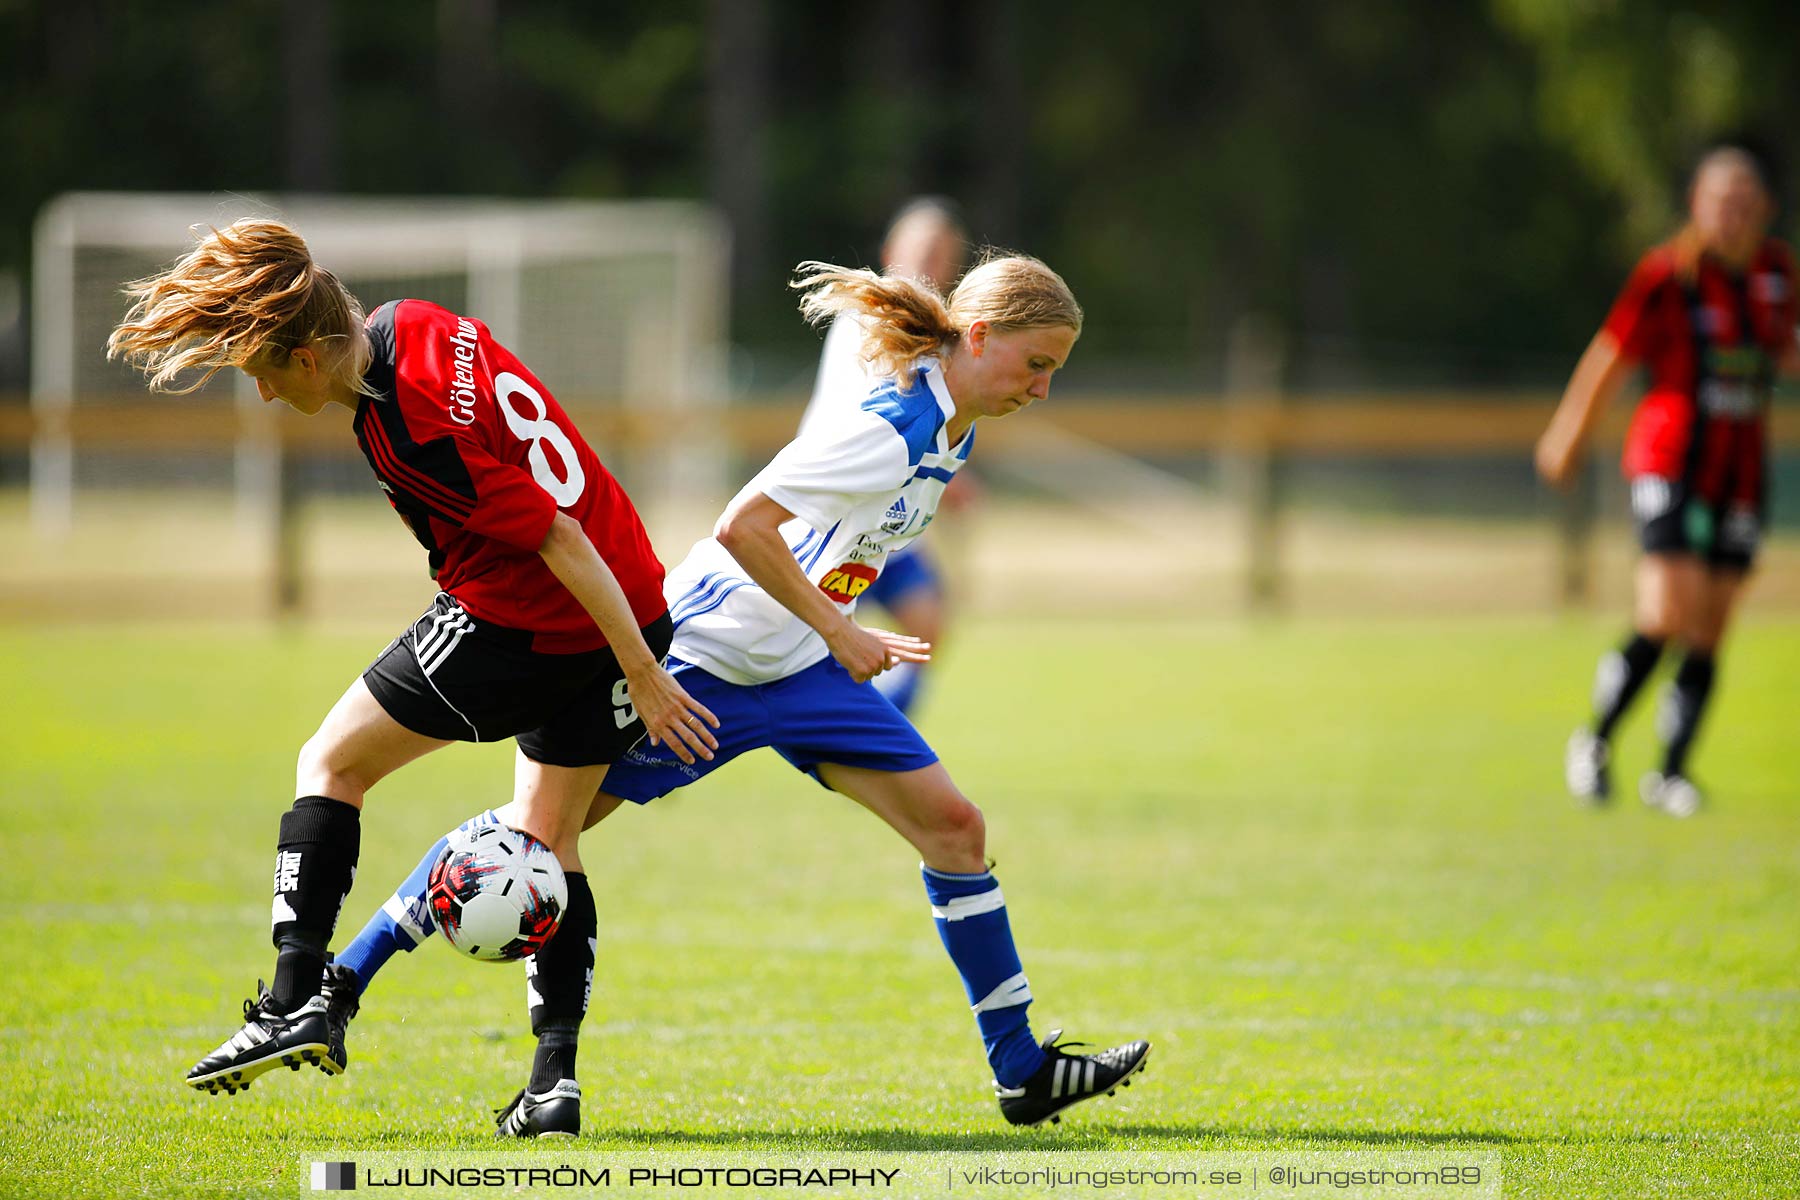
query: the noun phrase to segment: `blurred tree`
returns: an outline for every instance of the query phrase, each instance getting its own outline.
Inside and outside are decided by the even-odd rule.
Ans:
[[[982,139],[982,153],[973,157],[967,193],[971,216],[995,243],[1005,246],[1021,244],[1024,198],[1030,161],[1025,131],[1033,125],[1027,81],[1028,54],[1021,52],[1026,20],[1019,0],[990,0],[971,11],[971,19],[979,51],[975,64],[981,84],[974,97],[980,126],[998,135]]]
[[[1791,3],[1682,4],[1662,0],[1577,4],[1556,0],[1493,0],[1498,20],[1533,46],[1540,69],[1535,104],[1543,133],[1572,150],[1583,172],[1618,198],[1625,219],[1606,233],[1618,253],[1628,254],[1661,237],[1678,221],[1682,199],[1678,180],[1699,146],[1725,132],[1748,133],[1770,142],[1792,141],[1792,115],[1800,98],[1800,75],[1794,70],[1800,49],[1800,7]]]
[[[331,6],[312,0],[282,0],[281,9],[283,35],[281,39],[286,109],[284,187],[290,191],[319,193],[333,190],[336,175],[336,141],[339,82],[337,77]]]
[[[1126,380],[1142,366],[1203,382],[1236,319],[1257,312],[1280,326],[1302,383],[1455,376],[1556,375],[1592,328],[1631,256],[1673,223],[1678,196],[1668,183],[1698,139],[1722,125],[1761,128],[1795,160],[1800,4],[1767,0],[1715,5],[1659,0],[1492,0],[1480,7],[1423,0],[1297,0],[1283,5],[1227,5],[925,0],[849,7],[820,0],[542,0],[401,0],[374,6],[339,0],[201,0],[157,7],[124,0],[0,0],[0,146],[13,178],[0,197],[0,271],[25,265],[34,213],[54,193],[77,188],[240,190],[335,187],[354,192],[709,197],[736,229],[737,336],[804,370],[816,344],[794,317],[785,268],[805,257],[868,263],[892,206],[915,191],[947,192],[966,203],[978,237],[1042,254],[1069,277],[1091,314],[1081,365]]]
[[[731,271],[734,294],[769,274],[766,144],[770,114],[771,72],[769,15],[766,0],[711,0],[709,5],[707,134],[705,144],[711,194],[726,216],[733,233]]]
[[[444,120],[453,127],[464,130],[473,141],[486,148],[493,141],[499,80],[497,0],[436,0],[437,63],[437,96]]]

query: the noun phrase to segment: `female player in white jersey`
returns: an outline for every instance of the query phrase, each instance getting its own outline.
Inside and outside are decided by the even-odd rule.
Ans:
[[[771,746],[789,762],[880,816],[919,851],[926,891],[941,940],[961,975],[992,1067],[1002,1114],[1013,1124],[1037,1124],[1078,1102],[1110,1092],[1143,1066],[1150,1046],[1140,1040],[1088,1057],[1033,1038],[1025,1014],[1032,995],[1012,941],[1004,898],[986,863],[985,822],[911,724],[866,681],[901,662],[925,662],[930,647],[910,637],[861,627],[853,618],[857,603],[889,558],[929,526],[947,483],[970,454],[977,420],[1009,415],[1043,399],[1081,332],[1082,313],[1061,277],[1035,258],[991,257],[966,275],[948,300],[922,281],[817,263],[801,264],[802,311],[815,323],[851,315],[865,323],[864,354],[878,382],[828,409],[744,488],[665,584],[676,628],[668,666],[692,696],[721,719],[716,756],[691,764],[641,743],[612,768],[589,811],[590,826],[628,800],[642,804],[696,780],[745,751]],[[410,949],[432,931],[417,897],[435,849],[340,958],[365,983],[395,949]],[[579,1129],[579,1089],[572,1080],[534,1073],[534,1078],[499,1116],[502,1135],[571,1134]],[[532,961],[533,990],[552,985],[550,965]]]

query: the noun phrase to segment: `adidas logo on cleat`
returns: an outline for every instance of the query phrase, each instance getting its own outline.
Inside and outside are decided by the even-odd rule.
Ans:
[[[257,999],[244,1001],[245,1024],[223,1044],[192,1067],[185,1078],[188,1085],[211,1094],[232,1094],[247,1089],[256,1077],[281,1065],[297,1071],[302,1065],[311,1064],[330,1076],[342,1072],[342,1062],[331,1053],[328,1003],[324,996],[315,996],[290,1013],[280,1013],[268,988],[259,981]]]
[[[495,1111],[497,1136],[542,1139],[573,1139],[580,1134],[580,1087],[574,1079],[562,1079],[545,1092],[532,1094],[528,1088],[521,1090],[507,1106]]]

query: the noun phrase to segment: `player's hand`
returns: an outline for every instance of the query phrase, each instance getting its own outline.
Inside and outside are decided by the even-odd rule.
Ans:
[[[827,644],[834,658],[856,682],[865,682],[881,672],[903,662],[924,663],[930,661],[930,644],[914,637],[885,630],[865,628],[847,619],[833,637],[827,638]]]
[[[719,744],[711,731],[719,726],[717,716],[689,695],[666,669],[657,665],[628,679],[628,694],[646,728],[651,745],[666,744],[686,764],[694,764],[696,757],[711,761]]]

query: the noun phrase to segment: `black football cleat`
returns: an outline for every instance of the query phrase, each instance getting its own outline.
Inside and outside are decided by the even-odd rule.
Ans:
[[[1092,1055],[1068,1054],[1064,1049],[1084,1043],[1055,1044],[1062,1031],[1056,1029],[1041,1044],[1047,1059],[1037,1072],[1020,1087],[1007,1089],[995,1081],[995,1089],[1003,1117],[1013,1125],[1037,1125],[1045,1121],[1060,1122],[1060,1112],[1075,1104],[1103,1095],[1111,1095],[1118,1086],[1130,1087],[1130,1077],[1143,1070],[1151,1047],[1147,1041],[1135,1041]]]
[[[341,1073],[342,1063],[331,1056],[328,1004],[324,996],[314,996],[290,1013],[280,1014],[267,987],[259,980],[257,1000],[244,1002],[245,1025],[222,1045],[193,1066],[185,1078],[189,1086],[212,1093],[230,1094],[247,1088],[252,1080],[269,1070],[282,1066],[295,1070],[308,1063],[331,1075]]]
[[[496,1111],[497,1136],[503,1137],[573,1139],[580,1133],[580,1087],[574,1079],[562,1079],[544,1093],[531,1093],[528,1088],[521,1090],[507,1106]]]
[[[340,1073],[347,1068],[346,1036],[349,1022],[359,1011],[360,982],[351,970],[332,962],[325,967],[321,994],[326,1002],[326,1015],[328,1031],[328,1054]]]

